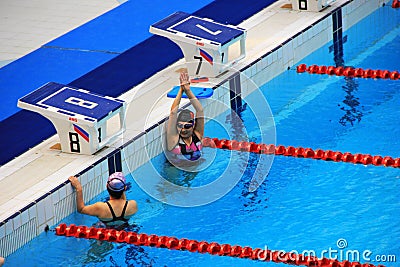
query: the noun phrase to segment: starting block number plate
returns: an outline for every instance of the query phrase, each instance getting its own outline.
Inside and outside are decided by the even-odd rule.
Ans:
[[[116,101],[92,94],[76,90],[66,87],[64,87],[52,95],[44,99],[38,103],[44,105],[53,107],[58,109],[96,119],[98,121],[107,116],[111,112],[117,109],[122,106],[122,103]]]
[[[243,31],[229,27],[225,25],[213,22],[192,16],[174,25],[169,28],[171,30],[188,34],[200,38],[216,42],[222,45],[226,44],[233,39],[243,34]]]

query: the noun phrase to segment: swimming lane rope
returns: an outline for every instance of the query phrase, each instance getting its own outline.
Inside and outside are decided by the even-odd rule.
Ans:
[[[146,246],[171,249],[172,250],[185,250],[191,252],[208,253],[212,255],[226,256],[251,259],[253,260],[268,261],[293,265],[299,265],[321,267],[376,267],[372,264],[346,261],[339,262],[337,259],[320,258],[298,254],[292,252],[276,251],[265,249],[237,246],[239,245],[221,244],[214,242],[209,243],[205,241],[190,240],[185,238],[179,239],[175,237],[162,236],[158,236],[154,234],[148,235],[144,233],[128,232],[120,230],[82,226],[61,224],[55,228],[56,235],[69,237],[93,239],[102,240],[110,242],[125,243],[141,246]],[[377,267],[385,267],[382,264]]]
[[[205,137],[203,140],[203,146],[207,147],[240,151],[249,152],[260,154],[271,154],[303,158],[309,158],[328,161],[343,162],[358,164],[381,166],[399,168],[400,166],[400,158],[393,158],[389,156],[378,156],[380,155],[373,156],[369,154],[359,154],[361,153],[354,154],[347,152],[343,153],[338,151],[326,150],[319,149],[315,150],[308,148],[288,146],[284,146],[282,145],[276,146],[272,144],[259,144],[252,142],[240,141]]]
[[[351,77],[366,78],[375,78],[396,80],[400,79],[400,74],[398,71],[380,70],[367,69],[348,67],[339,66],[337,67],[320,65],[322,66],[314,65],[308,66],[305,64],[301,64],[297,66],[297,72],[302,73],[307,72],[311,74],[326,74],[331,75]]]

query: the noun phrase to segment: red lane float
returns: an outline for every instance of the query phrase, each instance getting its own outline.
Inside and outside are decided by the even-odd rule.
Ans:
[[[61,224],[55,228],[56,235],[79,238],[94,239],[111,242],[125,243],[140,246],[146,246],[171,249],[172,250],[185,250],[190,252],[207,253],[212,255],[236,257],[262,261],[271,261],[277,263],[281,263],[300,266],[299,265],[321,267],[375,267],[375,265],[368,263],[364,263],[344,261],[340,262],[336,259],[320,258],[298,254],[292,252],[288,253],[283,251],[276,251],[258,248],[254,249],[248,246],[243,247],[238,245],[222,244],[215,242],[211,242],[191,240],[184,238],[179,239],[175,237],[162,236],[158,236],[154,234],[148,235],[143,233],[139,234],[135,232],[127,232],[123,230],[108,229],[83,226]],[[386,267],[383,265],[377,265],[377,267]]]
[[[366,69],[349,67],[337,66],[339,67],[331,66],[321,66],[315,65],[308,66],[305,64],[301,64],[297,66],[297,72],[302,73],[307,72],[311,74],[324,74],[340,76],[350,77],[382,79],[388,79],[397,80],[400,78],[400,74],[398,71],[380,70]]]
[[[396,0],[393,0],[392,4],[392,8],[399,8],[400,6],[400,1]]]
[[[389,156],[382,157],[381,155],[373,156],[369,154],[362,154],[358,153],[354,154],[347,152],[343,153],[338,151],[324,150],[320,149],[314,150],[310,148],[287,146],[287,147],[280,145],[276,146],[272,144],[257,144],[253,142],[240,142],[235,140],[231,140],[203,137],[203,146],[207,147],[240,151],[261,154],[271,154],[295,157],[310,158],[321,160],[359,164],[381,166],[399,168],[400,166],[400,158],[393,158]]]

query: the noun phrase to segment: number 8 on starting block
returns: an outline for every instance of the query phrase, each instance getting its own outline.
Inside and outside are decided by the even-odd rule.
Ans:
[[[79,89],[56,83],[50,82],[18,100],[19,107],[39,113],[51,121],[56,129],[60,139],[61,149],[64,152],[83,154],[93,154],[110,142],[125,130],[124,119],[126,106],[124,101],[106,96],[102,96],[88,92],[87,90]],[[117,122],[110,119],[117,117]],[[113,127],[113,131],[108,130]]]

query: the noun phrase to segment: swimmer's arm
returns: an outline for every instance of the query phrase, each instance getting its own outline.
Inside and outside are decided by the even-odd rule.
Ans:
[[[72,175],[69,179],[71,183],[71,184],[76,190],[76,196],[77,210],[80,214],[81,213],[89,215],[98,216],[100,215],[101,208],[101,204],[103,203],[96,203],[92,205],[85,206],[83,197],[83,193],[81,184],[77,178],[73,176]]]
[[[177,122],[177,115],[180,102],[182,97],[183,91],[183,90],[182,86],[181,86],[176,97],[175,98],[173,103],[171,107],[168,123],[167,130],[167,144],[168,150],[170,150],[175,146],[178,141],[178,134],[176,126]]]
[[[177,94],[171,107],[171,109],[170,113],[175,115],[175,117],[177,116],[178,108],[179,108],[179,104],[180,104],[183,93],[183,88],[182,85],[179,89]]]
[[[82,202],[83,205],[80,210],[78,208],[78,212],[84,214],[100,217],[102,217],[101,215],[101,211],[102,213],[104,203],[100,202],[98,202],[91,205],[89,205],[85,206]]]
[[[196,122],[194,130],[199,138],[202,139],[204,134],[204,111],[202,106],[200,102],[193,93],[190,89],[190,86],[187,87],[189,87],[185,92],[196,111]]]
[[[128,202],[132,203],[131,214],[135,214],[138,210],[138,206],[136,201],[135,200],[131,200]]]
[[[197,117],[204,117],[204,113],[203,108],[200,102],[197,98],[193,93],[190,88],[190,84],[188,84],[183,87],[185,88],[184,90],[194,108],[195,108]]]
[[[196,122],[194,131],[195,131],[198,137],[202,140],[204,135],[204,116],[205,115],[201,116],[197,114],[196,117]]]
[[[189,78],[187,73],[183,74],[181,74],[181,89],[183,86],[183,89],[196,111],[196,121],[195,130],[199,138],[202,139],[202,138],[204,134],[204,111],[202,106],[200,102],[190,89],[190,85]]]

